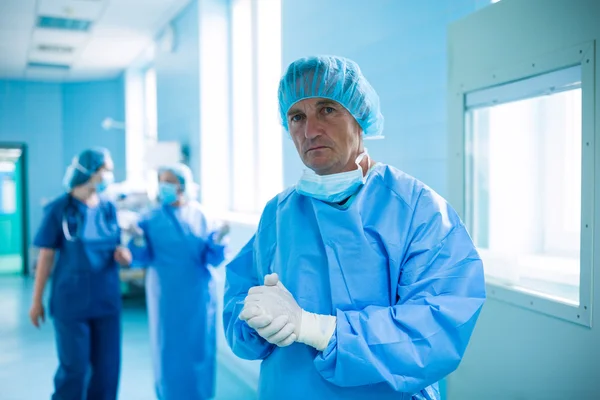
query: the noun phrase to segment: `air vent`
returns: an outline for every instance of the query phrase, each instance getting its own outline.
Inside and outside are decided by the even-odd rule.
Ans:
[[[37,22],[37,27],[49,29],[57,29],[75,31],[81,31],[85,32],[89,30],[93,21],[61,18],[55,17],[43,16],[39,16]]]
[[[61,64],[50,63],[32,62],[28,62],[27,67],[28,68],[42,68],[58,70],[69,70],[70,66],[69,65]]]
[[[36,48],[38,51],[43,52],[59,54],[69,54],[73,53],[75,49],[72,47],[63,45],[45,44],[39,44]]]

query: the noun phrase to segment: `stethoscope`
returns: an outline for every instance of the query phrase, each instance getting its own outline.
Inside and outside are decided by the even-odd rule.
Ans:
[[[63,233],[67,241],[72,242],[76,241],[81,235],[81,231],[83,224],[83,217],[77,208],[72,202],[70,195],[69,200],[67,205],[63,213],[62,220],[62,225]],[[75,231],[73,234],[70,228],[70,223],[75,225]]]
[[[84,216],[74,203],[72,198],[69,194],[69,199],[62,216],[62,229],[66,240],[70,242],[74,242],[80,239],[84,223]],[[110,220],[109,210],[105,209],[103,210],[105,222]],[[118,225],[115,221],[114,228],[105,230],[110,233],[116,233],[118,230]],[[75,224],[75,232],[73,232],[71,226]],[[108,228],[112,224],[103,223]]]

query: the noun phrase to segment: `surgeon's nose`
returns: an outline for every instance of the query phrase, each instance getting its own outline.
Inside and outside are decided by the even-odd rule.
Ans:
[[[320,136],[324,133],[324,129],[322,123],[316,118],[311,117],[307,117],[305,125],[305,139],[313,139]]]

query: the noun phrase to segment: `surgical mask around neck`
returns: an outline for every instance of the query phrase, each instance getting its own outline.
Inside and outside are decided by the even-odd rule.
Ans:
[[[357,192],[360,187],[365,183],[366,178],[360,163],[366,156],[368,159],[368,165],[367,172],[371,166],[371,161],[368,155],[367,148],[355,160],[357,167],[355,170],[339,173],[327,175],[319,175],[310,169],[305,169],[303,175],[296,186],[296,191],[301,194],[320,200],[331,203],[338,203],[348,198]]]

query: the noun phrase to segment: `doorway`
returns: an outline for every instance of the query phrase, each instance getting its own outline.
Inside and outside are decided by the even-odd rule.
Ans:
[[[26,181],[27,148],[25,144],[13,143],[0,143],[0,276],[9,275],[26,275],[28,270],[28,237]]]

